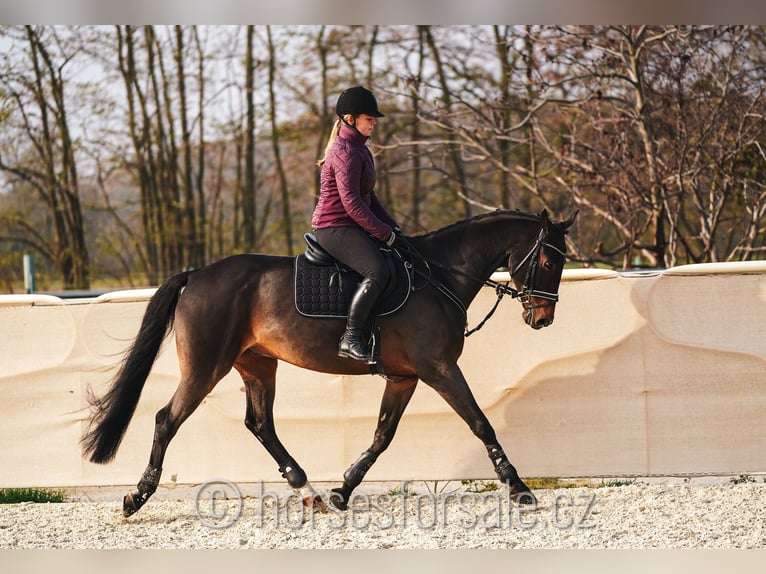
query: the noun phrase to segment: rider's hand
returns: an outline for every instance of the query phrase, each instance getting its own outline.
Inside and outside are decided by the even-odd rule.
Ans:
[[[400,233],[396,234],[394,242],[392,246],[393,248],[403,250],[401,251],[411,252],[412,248],[409,243],[405,235]]]
[[[411,248],[405,236],[401,231],[401,229],[397,226],[395,226],[390,237],[386,242],[387,246],[394,248],[398,248],[407,251],[411,251]]]

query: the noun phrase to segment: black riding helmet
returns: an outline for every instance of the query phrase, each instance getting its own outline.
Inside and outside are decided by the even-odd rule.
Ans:
[[[345,115],[350,114],[356,117],[360,114],[364,114],[375,117],[386,117],[378,109],[377,101],[373,93],[362,86],[357,86],[344,90],[340,95],[336,104],[336,114],[341,118]]]

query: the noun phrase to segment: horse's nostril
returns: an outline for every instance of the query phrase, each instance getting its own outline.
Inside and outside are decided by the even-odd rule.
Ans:
[[[542,318],[537,321],[536,320],[535,326],[537,329],[549,326],[552,322],[552,319],[545,317],[547,318]]]

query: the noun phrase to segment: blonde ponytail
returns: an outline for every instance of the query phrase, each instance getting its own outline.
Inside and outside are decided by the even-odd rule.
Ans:
[[[330,136],[325,148],[324,153],[322,158],[316,162],[316,165],[320,167],[324,164],[331,148],[340,130],[342,124],[341,119],[335,120],[335,122],[330,134]],[[348,123],[353,116],[349,114],[343,117],[343,122]]]

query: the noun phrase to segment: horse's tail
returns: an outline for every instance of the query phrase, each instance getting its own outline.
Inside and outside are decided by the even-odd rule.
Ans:
[[[93,413],[89,427],[81,440],[83,455],[95,463],[107,463],[113,459],[135,410],[144,385],[163,342],[172,329],[175,313],[181,290],[187,283],[190,272],[182,272],[171,277],[162,284],[151,298],[145,312],[139,332],[125,356],[119,371],[113,380],[111,387],[103,397],[97,398],[91,392],[88,399]]]

